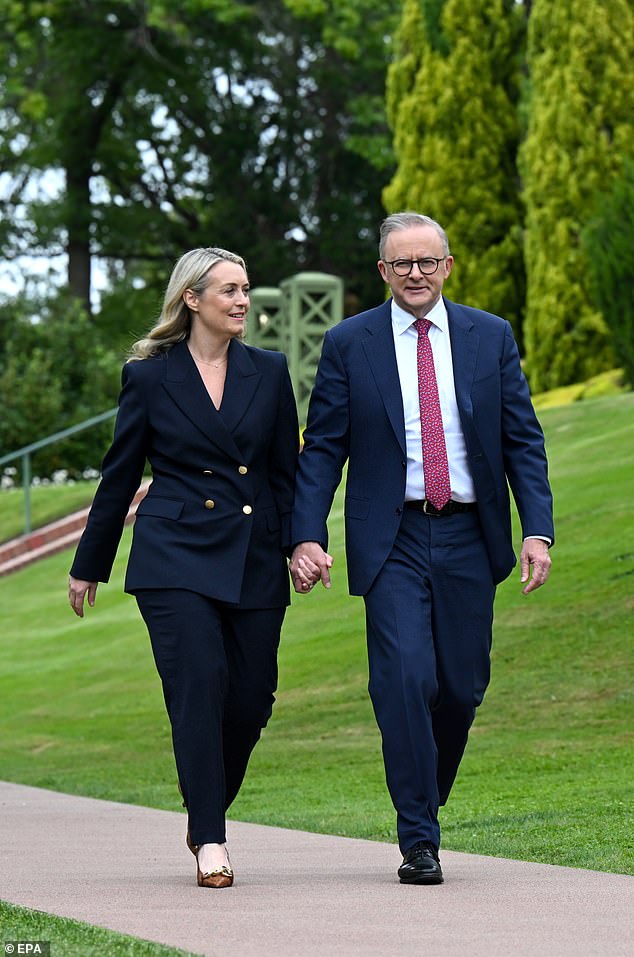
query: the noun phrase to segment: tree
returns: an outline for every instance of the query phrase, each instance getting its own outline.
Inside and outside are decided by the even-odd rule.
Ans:
[[[590,292],[590,262],[580,237],[592,213],[594,198],[621,174],[625,158],[634,154],[632,114],[634,83],[631,67],[634,57],[634,9],[628,0],[561,0],[534,0],[529,25],[528,60],[530,84],[528,133],[521,154],[526,220],[525,254],[527,273],[527,290],[525,335],[528,375],[533,388],[539,390],[584,380],[614,364],[614,354],[607,325]]]
[[[68,256],[68,287],[90,313],[91,245],[92,220],[90,182],[104,129],[143,50],[132,4],[115,4],[119,13],[112,13],[113,3],[75,3],[70,0],[17,4],[2,0],[0,7],[2,22],[1,45],[5,53],[6,72],[2,78],[4,91],[2,110],[5,132],[1,142],[2,168],[13,176],[14,187],[6,204],[6,212],[18,228],[3,237],[14,252],[34,252],[63,246]],[[28,203],[27,232],[23,234],[24,218],[14,213],[22,207],[34,171],[58,170],[64,180],[64,196],[55,204],[38,198]],[[124,30],[118,30],[120,15],[125,17]]]
[[[512,0],[447,0],[443,3],[406,0],[396,41],[397,57],[388,74],[388,117],[394,130],[398,170],[383,195],[387,210],[414,209],[432,216],[446,228],[457,262],[448,289],[450,297],[472,303],[507,317],[519,333],[524,297],[520,204],[516,160],[520,132],[518,116],[520,61],[524,32],[524,10]]]
[[[599,195],[596,204],[596,212],[582,232],[582,246],[588,262],[593,302],[604,318],[618,364],[623,367],[625,380],[634,389],[634,228],[634,162],[630,161],[625,164],[624,175],[614,181],[610,191]]]
[[[0,450],[9,453],[62,429],[115,406],[120,382],[120,362],[118,357],[95,341],[94,327],[75,299],[56,298],[43,310],[41,323],[32,323],[17,312],[24,309],[24,302],[6,302],[0,309],[0,401],[3,413],[0,417]],[[64,468],[74,476],[80,475],[86,467],[98,468],[112,433],[112,422],[107,422],[69,439],[38,451],[33,457],[33,474],[48,478],[56,468]]]
[[[147,287],[155,300],[176,256],[190,246],[218,244],[237,249],[247,257],[253,284],[274,283],[303,267],[342,273],[349,290],[361,304],[375,299],[379,284],[368,279],[368,259],[375,259],[374,237],[381,212],[380,192],[391,162],[383,102],[383,72],[395,15],[376,0],[261,0],[257,3],[211,0],[140,4],[133,0],[51,0],[21,4],[0,0],[0,43],[6,54],[6,70],[0,78],[0,158],[14,185],[4,209],[9,222],[22,212],[20,229],[6,229],[0,238],[4,252],[68,250],[70,287],[87,308],[87,265],[96,255],[105,260],[114,286],[121,281],[135,299],[135,287]],[[50,168],[63,171],[64,191],[58,202],[33,202],[27,192],[34,173]]]

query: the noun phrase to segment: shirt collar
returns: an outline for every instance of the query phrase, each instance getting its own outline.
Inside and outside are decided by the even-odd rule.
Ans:
[[[401,307],[392,298],[391,307],[391,317],[394,330],[399,335],[405,332],[412,326],[416,319],[412,314],[406,311]],[[447,311],[442,295],[426,317],[432,324],[439,328],[442,332],[446,332],[448,328],[448,320]]]

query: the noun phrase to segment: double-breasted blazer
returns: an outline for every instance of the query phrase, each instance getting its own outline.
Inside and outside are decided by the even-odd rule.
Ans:
[[[125,364],[113,442],[103,461],[102,476],[70,574],[87,581],[108,581],[129,505],[140,484],[147,459],[152,468],[152,482],[137,511],[125,583],[126,592],[157,588],[184,588],[246,608],[281,607],[289,603],[289,585],[285,554],[290,544],[290,521],[299,438],[296,407],[285,355],[230,341],[226,379],[220,410],[214,407],[184,340],[156,357]]]
[[[346,460],[348,464],[345,503],[346,550],[351,594],[365,595],[392,550],[400,525],[406,485],[406,445],[403,404],[391,323],[391,299],[382,305],[348,319],[327,332],[310,403],[303,451],[300,456],[292,530],[293,542],[316,541],[328,545],[326,521]],[[507,577],[516,561],[512,543],[509,484],[517,505],[524,536],[539,535],[554,539],[552,504],[542,430],[535,415],[509,322],[486,312],[445,300],[448,315],[456,398],[493,578],[496,583]]]

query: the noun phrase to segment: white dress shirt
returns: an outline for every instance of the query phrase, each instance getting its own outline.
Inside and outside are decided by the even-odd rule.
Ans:
[[[477,498],[468,465],[466,448],[456,401],[447,311],[442,297],[425,318],[430,319],[429,339],[433,354],[449,469],[452,500],[472,503]],[[391,309],[392,325],[404,411],[407,458],[407,471],[405,500],[420,500],[425,498],[420,409],[419,402],[417,355],[418,333],[414,325],[416,318],[392,301]]]

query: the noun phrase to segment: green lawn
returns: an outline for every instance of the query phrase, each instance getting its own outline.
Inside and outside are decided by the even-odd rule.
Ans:
[[[53,521],[90,504],[98,481],[87,480],[65,485],[36,486],[30,490],[31,508],[31,524],[34,529]],[[13,489],[0,491],[0,543],[24,533],[24,494],[21,486]]]
[[[88,924],[0,902],[0,927],[3,942],[49,941],[51,957],[58,955],[65,957],[196,957],[187,952],[114,932]],[[10,952],[5,948],[4,953]]]
[[[632,803],[632,739],[634,691],[631,644],[634,572],[634,544],[631,491],[634,468],[634,395],[600,398],[543,411],[556,505],[557,540],[550,583],[534,595],[522,597],[517,572],[498,590],[492,684],[478,716],[452,798],[441,816],[445,848],[634,874]],[[80,622],[67,607],[66,586],[70,554],[57,555],[0,582],[3,624],[0,640],[0,766],[5,779],[66,791],[175,810],[180,809],[167,722],[147,638],[133,599],[121,594],[128,530],[109,586],[100,586],[96,607]],[[362,601],[346,596],[340,497],[331,524],[331,550],[336,559],[333,590],[295,599],[286,620],[280,657],[280,688],[274,716],[256,752],[243,791],[231,811],[236,819],[385,840],[395,841],[395,816],[385,789],[379,739],[367,694]]]

